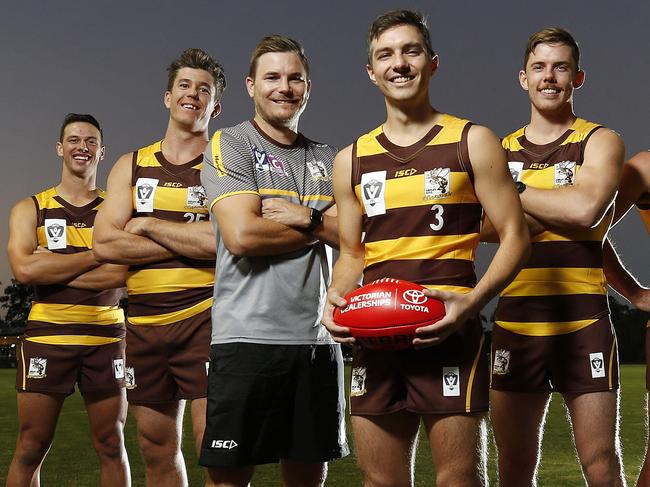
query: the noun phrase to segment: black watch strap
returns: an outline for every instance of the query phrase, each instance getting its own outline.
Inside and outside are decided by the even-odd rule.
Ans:
[[[524,192],[527,186],[526,185],[526,184],[520,181],[518,181],[515,183],[518,193],[520,194]]]
[[[323,221],[323,214],[319,209],[312,208],[310,214],[310,223],[306,230],[308,232],[314,231],[317,227],[321,225]]]

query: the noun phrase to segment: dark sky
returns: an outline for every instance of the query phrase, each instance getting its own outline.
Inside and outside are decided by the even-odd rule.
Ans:
[[[417,8],[428,16],[434,48],[441,56],[440,68],[432,83],[432,103],[440,110],[469,118],[503,135],[525,124],[529,118],[529,102],[516,81],[526,40],[531,33],[545,26],[562,26],[573,32],[581,47],[587,84],[576,93],[576,114],[615,129],[624,137],[629,155],[650,147],[648,126],[650,74],[648,30],[650,2],[634,1],[605,2],[601,1],[530,2],[524,1],[411,1],[407,3],[343,1],[312,2],[282,1],[190,1],[146,0],[127,2],[58,0],[54,2],[37,1],[15,2],[0,15],[0,90],[3,100],[0,112],[0,146],[3,152],[0,215],[0,240],[6,249],[8,210],[18,200],[59,182],[61,163],[54,151],[60,122],[67,112],[93,113],[103,125],[108,156],[101,166],[98,182],[103,187],[109,169],[118,156],[163,137],[168,115],[162,104],[167,64],[186,47],[200,47],[211,53],[224,65],[228,80],[221,117],[212,122],[211,130],[237,123],[253,114],[243,83],[251,50],[264,35],[280,33],[303,41],[312,65],[313,93],[299,128],[309,137],[342,147],[383,121],[385,114],[382,97],[365,75],[365,33],[372,18],[386,10],[400,7]],[[650,268],[645,257],[649,241],[637,215],[630,216],[613,231],[623,255],[640,277],[650,283]],[[0,279],[5,285],[11,276],[5,258],[0,259]]]

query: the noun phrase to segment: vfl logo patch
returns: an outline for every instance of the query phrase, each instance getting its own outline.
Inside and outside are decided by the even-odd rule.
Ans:
[[[114,359],[113,361],[113,365],[114,375],[116,379],[123,379],[125,376],[124,363],[124,359],[120,358],[118,359]]]
[[[225,449],[230,450],[237,447],[238,445],[239,444],[234,441],[236,440],[212,440],[211,445],[210,443],[210,448],[215,449]]]
[[[598,352],[596,353],[590,353],[589,358],[592,378],[602,378],[606,377],[604,365],[603,352]]]
[[[513,161],[509,161],[508,164],[511,176],[512,176],[513,180],[513,181],[517,182],[521,180],[521,176],[523,169],[523,162]]]
[[[49,250],[65,249],[67,246],[67,223],[65,219],[45,219],[44,223],[45,233],[47,241],[47,246]]]
[[[572,185],[575,177],[576,169],[576,162],[572,161],[563,161],[555,164],[554,167],[554,183],[555,187],[559,187],[563,186]]]
[[[307,166],[310,172],[312,179],[316,181],[327,181],[331,180],[331,176],[328,173],[327,168],[323,162],[314,160],[315,161],[307,161]]]
[[[30,358],[29,366],[27,376],[27,378],[36,379],[41,379],[46,377],[47,358],[35,357]]]
[[[424,172],[424,199],[427,200],[444,198],[451,195],[451,173],[449,168],[435,168],[437,169],[429,170]]]
[[[264,172],[271,172],[285,176],[287,175],[285,169],[284,162],[271,154],[268,154],[264,151],[253,147],[253,151],[255,159],[255,167],[257,171]]]
[[[138,178],[135,187],[135,207],[137,212],[146,213],[154,212],[154,199],[156,190],[159,183],[159,179],[147,178]]]
[[[460,396],[460,378],[459,367],[443,367],[442,375],[443,391],[443,396],[447,397],[451,397]]]
[[[361,192],[362,200],[367,216],[369,217],[386,214],[385,199],[386,171],[376,171],[362,174],[361,181]]]
[[[137,385],[135,381],[135,377],[134,368],[132,367],[126,367],[125,370],[125,385],[127,389],[134,389],[138,386]]]
[[[351,396],[355,397],[364,395],[367,391],[365,387],[365,382],[367,374],[367,371],[365,367],[354,367],[351,374]]]
[[[198,208],[205,209],[206,207],[207,197],[206,192],[203,186],[200,185],[196,186],[191,186],[187,188],[186,208]]]
[[[510,354],[510,350],[496,350],[495,353],[493,367],[493,374],[498,375],[505,375],[509,372]]]

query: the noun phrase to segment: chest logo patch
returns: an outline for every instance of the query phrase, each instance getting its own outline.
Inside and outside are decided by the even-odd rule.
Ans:
[[[576,172],[576,161],[563,161],[555,164],[554,167],[554,186],[557,187],[565,186],[573,184]]]
[[[521,181],[521,177],[524,163],[522,162],[514,161],[510,161],[509,160],[508,165],[513,181],[517,182]]]
[[[50,250],[56,250],[65,249],[67,246],[67,242],[66,219],[45,219],[44,223],[46,239],[47,239],[47,248]]]
[[[361,192],[362,200],[367,216],[371,217],[384,214],[386,213],[385,199],[386,171],[376,171],[362,174],[361,181]]]
[[[279,159],[272,154],[268,154],[264,151],[253,147],[253,151],[255,159],[255,167],[258,172],[271,172],[285,176],[287,175],[286,172],[284,162]]]
[[[326,165],[321,161],[312,160],[314,161],[307,161],[307,166],[313,180],[318,181],[328,181],[332,178],[328,173]]]
[[[154,212],[154,201],[155,193],[159,183],[159,179],[147,178],[138,178],[135,187],[135,207],[137,212],[146,213]]]
[[[189,208],[198,208],[205,209],[206,207],[207,197],[206,192],[203,186],[198,185],[196,186],[191,186],[187,188],[186,207]]]
[[[451,195],[451,172],[449,168],[437,168],[435,169],[424,171],[424,198],[425,200],[446,198]]]

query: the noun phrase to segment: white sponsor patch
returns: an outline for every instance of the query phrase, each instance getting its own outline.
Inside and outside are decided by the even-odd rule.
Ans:
[[[135,207],[137,212],[147,213],[154,211],[154,198],[157,187],[159,183],[159,179],[147,178],[137,178],[135,189]]]
[[[510,358],[510,351],[501,349],[495,351],[494,361],[493,366],[493,374],[498,375],[505,375],[509,372]]]
[[[447,397],[460,396],[460,380],[459,367],[443,367],[442,375],[443,391],[443,396]]]
[[[196,186],[191,186],[187,188],[186,207],[189,208],[199,208],[203,209],[206,208],[207,197],[206,192],[203,186],[198,185]]]
[[[30,358],[28,371],[27,378],[36,379],[41,379],[46,377],[47,358],[34,357]]]
[[[209,367],[210,363],[211,362],[207,361],[205,362],[206,374],[207,375],[209,375]]]
[[[428,170],[424,172],[424,198],[425,200],[446,198],[451,195],[451,173],[449,168],[437,168],[432,170]]]
[[[135,379],[134,367],[126,367],[125,370],[125,385],[127,389],[135,389],[137,386]]]
[[[564,161],[554,164],[554,183],[555,187],[567,186],[568,185],[573,185],[576,172],[576,162],[572,161]]]
[[[524,163],[523,162],[513,161],[509,161],[508,164],[509,170],[514,182],[520,181]]]
[[[386,214],[385,199],[386,171],[376,171],[362,174],[361,181],[361,192],[364,208],[368,217]]]
[[[47,246],[49,250],[65,249],[67,246],[67,240],[66,219],[45,219],[44,223],[45,233],[47,241]]]
[[[124,363],[124,359],[120,358],[118,359],[114,359],[113,361],[113,365],[114,375],[116,379],[121,379],[125,377]]]
[[[318,181],[326,181],[331,179],[331,177],[328,173],[327,168],[322,161],[312,160],[307,161],[307,166],[310,172],[312,179]]]
[[[592,378],[602,378],[606,377],[604,360],[602,351],[595,353],[590,353],[589,358]]]
[[[214,449],[225,449],[229,450],[237,447],[238,445],[239,444],[234,441],[236,440],[227,439],[223,440],[219,439],[221,440],[212,440],[210,447]]]
[[[362,396],[367,392],[365,387],[365,383],[366,377],[367,372],[365,367],[354,367],[351,374],[351,396]]]

